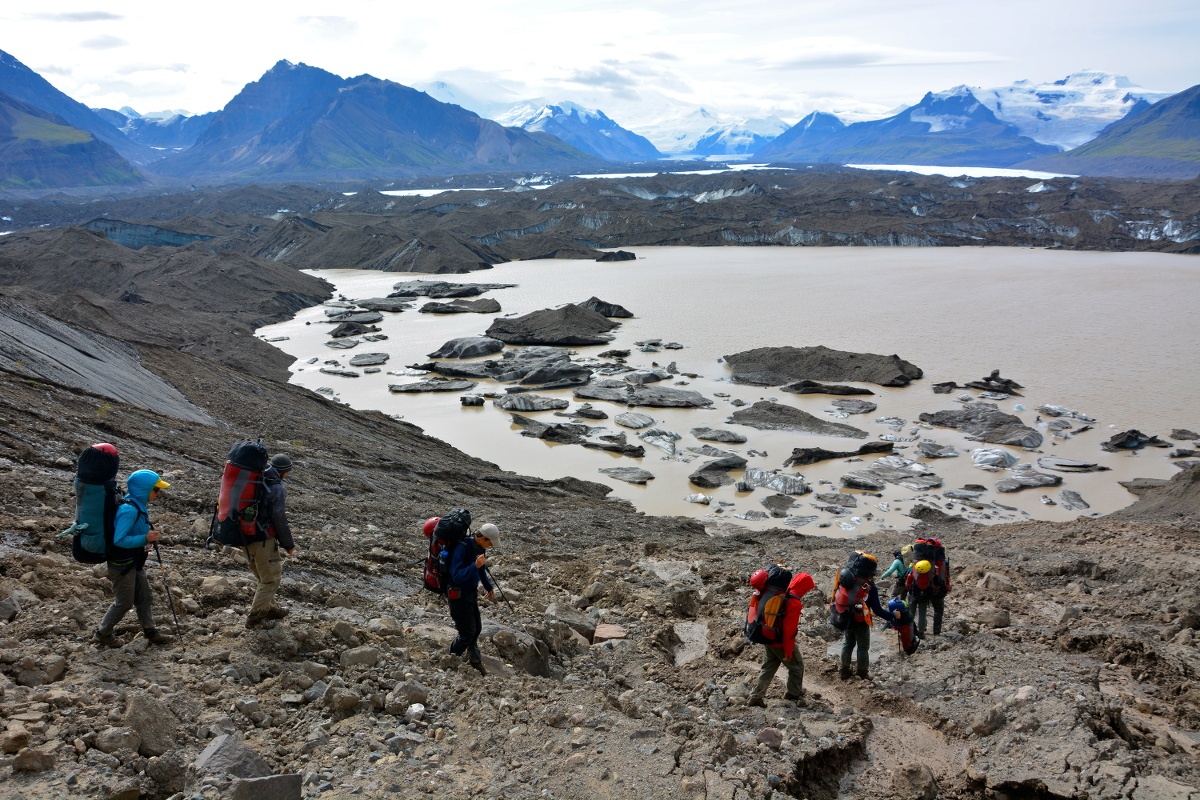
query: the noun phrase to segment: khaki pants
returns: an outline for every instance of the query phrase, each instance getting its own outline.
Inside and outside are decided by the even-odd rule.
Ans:
[[[764,660],[760,670],[757,682],[752,692],[752,698],[760,699],[764,697],[779,667],[784,666],[788,672],[786,693],[788,697],[800,697],[803,691],[803,663],[798,647],[794,647],[791,659],[784,659],[782,649],[764,645]]]
[[[246,548],[250,569],[258,582],[250,610],[250,616],[263,616],[272,605],[282,577],[282,562],[277,541],[273,537],[264,541],[252,542]]]

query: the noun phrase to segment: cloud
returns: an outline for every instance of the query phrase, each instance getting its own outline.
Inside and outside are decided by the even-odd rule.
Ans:
[[[818,37],[794,39],[775,43],[764,50],[733,58],[733,62],[765,70],[788,71],[890,67],[940,66],[999,62],[1005,59],[993,54],[975,51],[945,51],[899,47],[845,37]]]
[[[563,82],[608,89],[614,89],[618,87],[633,87],[638,85],[638,81],[631,77],[609,66],[602,66],[584,70],[574,70],[565,78]]]
[[[671,53],[663,51],[657,51],[655,52],[647,53],[645,57],[661,60],[680,61],[680,57]]]
[[[128,42],[118,37],[105,35],[97,37],[81,42],[81,46],[88,49],[101,50],[111,49],[128,46]]]
[[[42,12],[31,14],[31,18],[56,22],[90,22],[123,20],[124,16],[105,11],[87,11],[83,12],[60,12],[56,13]]]
[[[308,31],[335,38],[343,38],[355,35],[359,30],[359,23],[346,17],[338,16],[301,16],[298,21]]]
[[[179,63],[173,64],[135,64],[127,65],[114,69],[115,74],[124,75],[130,75],[147,72],[155,72],[164,71],[180,73],[188,73],[190,69],[189,64]]]

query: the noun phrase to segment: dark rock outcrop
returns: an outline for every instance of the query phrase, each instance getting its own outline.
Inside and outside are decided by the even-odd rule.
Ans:
[[[537,311],[515,318],[494,320],[485,334],[510,344],[568,346],[579,346],[609,343],[615,337],[609,332],[619,325],[596,312],[573,304],[568,304],[560,308]]]
[[[728,476],[727,472],[744,469],[747,464],[746,459],[736,455],[729,455],[706,463],[689,475],[689,482],[703,488],[714,488],[734,483],[733,479]]]
[[[921,369],[895,355],[888,356],[835,350],[822,346],[808,347],[764,347],[724,356],[732,372],[732,378],[735,383],[768,386],[775,386],[802,380],[823,381],[855,381],[887,386],[905,386],[924,375]]]
[[[499,302],[491,298],[483,298],[476,300],[459,299],[449,302],[428,302],[419,309],[419,313],[449,314],[466,313],[498,313],[501,309]]]
[[[870,442],[863,445],[855,451],[832,451],[821,448],[794,448],[792,454],[784,463],[784,467],[801,466],[808,465],[831,459],[857,457],[870,454],[892,453],[894,449],[893,442]]]
[[[710,407],[713,401],[694,391],[658,386],[635,386],[619,380],[607,379],[574,389],[574,396],[581,399],[610,401],[630,406],[693,408]]]
[[[635,316],[621,305],[607,302],[593,296],[578,305],[596,312],[606,317],[615,318],[631,318]]]
[[[707,427],[699,427],[691,429],[691,434],[699,440],[720,442],[726,444],[737,444],[744,443],[748,440],[745,435],[732,431]]]
[[[1001,411],[994,403],[973,403],[962,409],[919,414],[920,421],[939,426],[952,428],[966,432],[972,440],[1030,448],[1039,447],[1043,441],[1041,433],[1027,426],[1016,416]]]
[[[865,388],[839,384],[829,384],[811,380],[800,380],[780,387],[780,390],[800,394],[860,395],[874,395],[873,391]]]
[[[764,430],[789,430],[819,435],[853,438],[867,438],[867,432],[848,425],[830,422],[798,409],[769,401],[760,401],[747,408],[734,412],[727,421],[733,424],[741,424]]]
[[[464,359],[493,354],[501,351],[505,345],[502,341],[489,337],[478,336],[474,337],[462,337],[450,340],[445,343],[437,350],[427,355],[431,358],[449,358]]]
[[[605,252],[595,260],[601,262],[618,262],[623,261],[636,260],[636,255],[631,252],[620,250],[612,252]]]

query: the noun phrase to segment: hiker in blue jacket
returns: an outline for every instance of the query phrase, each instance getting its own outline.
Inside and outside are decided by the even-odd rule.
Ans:
[[[494,587],[486,569],[486,550],[499,544],[499,532],[496,525],[487,522],[473,535],[468,535],[454,547],[449,562],[450,581],[447,593],[450,613],[458,634],[449,649],[452,656],[460,657],[466,652],[471,667],[484,672],[478,641],[482,626],[478,602],[478,584],[482,582],[489,601],[494,599]]]
[[[114,600],[94,636],[98,644],[109,647],[117,647],[121,644],[114,634],[114,628],[131,608],[135,609],[145,637],[153,644],[165,644],[172,641],[172,637],[157,632],[151,611],[152,598],[150,586],[144,570],[149,546],[160,540],[160,533],[152,527],[148,514],[148,504],[159,497],[161,492],[171,486],[155,472],[150,470],[139,470],[129,475],[128,492],[116,512],[112,546],[108,550],[107,574],[113,588]]]

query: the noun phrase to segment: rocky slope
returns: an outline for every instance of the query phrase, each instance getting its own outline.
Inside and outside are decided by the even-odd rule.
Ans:
[[[981,528],[928,507],[912,512],[947,543],[955,576],[945,630],[907,660],[896,657],[890,634],[876,628],[871,681],[838,681],[822,599],[852,545],[884,556],[912,534],[882,534],[851,542],[637,514],[596,485],[570,477],[550,482],[503,472],[381,414],[353,411],[287,384],[284,357],[246,334],[252,319],[275,318],[328,290],[276,262],[273,281],[292,280],[286,303],[267,281],[242,280],[265,262],[193,249],[130,251],[76,231],[47,231],[18,248],[0,247],[6,286],[38,310],[129,343],[145,368],[170,384],[212,423],[138,407],[23,364],[1,367],[0,400],[0,742],[0,797],[213,798],[260,790],[233,778],[293,774],[305,797],[584,797],[1194,798],[1200,777],[1199,613],[1194,578],[1200,559],[1200,468],[1192,468],[1113,518]],[[73,457],[92,441],[113,441],[122,452],[123,475],[141,466],[159,469],[173,486],[152,514],[163,532],[164,572],[152,561],[156,618],[172,631],[163,578],[178,602],[181,641],[148,648],[131,617],[118,630],[125,647],[98,651],[87,638],[110,599],[103,574],[71,561],[62,531],[71,521]],[[294,457],[289,503],[301,553],[287,564],[281,596],[292,615],[264,631],[243,628],[252,583],[239,553],[204,550],[221,464],[232,440],[249,434]],[[442,601],[420,588],[421,520],[463,506],[503,531],[493,569],[508,599],[485,607],[485,678],[443,655],[453,631]],[[815,576],[798,645],[806,663],[807,708],[787,707],[777,684],[763,710],[745,705],[759,656],[740,639],[749,573],[774,558]],[[258,753],[219,768],[201,752],[228,733]],[[141,304],[115,300],[130,275],[137,275]]]

